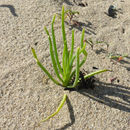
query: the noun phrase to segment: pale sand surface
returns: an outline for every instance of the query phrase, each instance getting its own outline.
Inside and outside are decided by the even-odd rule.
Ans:
[[[128,130],[130,125],[130,49],[130,0],[87,0],[88,6],[84,7],[78,6],[71,0],[65,1],[59,0],[0,0],[0,130],[65,130],[63,129],[72,130]],[[32,55],[30,47],[34,47],[40,60],[47,69],[54,75],[50,58],[48,40],[43,28],[46,26],[51,31],[51,21],[53,14],[61,12],[62,4],[64,4],[65,8],[79,11],[80,15],[74,18],[83,24],[79,27],[74,27],[75,31],[75,47],[79,45],[82,27],[86,29],[85,38],[91,38],[96,41],[97,40],[108,42],[109,46],[108,50],[106,50],[106,45],[104,44],[94,46],[94,50],[93,51],[89,45],[87,45],[88,58],[83,68],[88,72],[96,71],[91,67],[95,66],[101,69],[112,69],[113,72],[104,73],[96,76],[101,83],[93,90],[85,90],[78,92],[70,92],[65,91],[60,87],[56,85],[50,80],[47,77],[36,64]],[[67,93],[69,100],[62,108],[58,115],[37,127],[37,125],[40,120],[55,111],[64,93]],[[60,22],[56,18],[55,27],[58,51],[61,60],[61,54],[63,46],[61,34]],[[120,63],[111,61],[108,57],[108,53],[123,54],[128,54],[129,58],[124,58],[124,62]],[[118,13],[117,18],[111,18],[103,12],[107,12],[108,8],[111,4],[122,10],[122,13]],[[71,44],[71,26],[66,24],[66,31],[69,44]],[[110,85],[110,78],[114,78],[115,76],[119,81],[116,80]]]

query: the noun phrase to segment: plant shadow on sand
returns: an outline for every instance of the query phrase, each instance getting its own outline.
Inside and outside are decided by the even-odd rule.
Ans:
[[[55,0],[53,1],[59,3],[57,4],[61,6],[62,4],[63,6],[63,2],[64,3],[70,6],[73,6],[75,4],[71,4],[73,3],[68,0]]]
[[[130,71],[130,67],[126,66],[127,65],[129,65],[130,63],[130,57],[128,56],[125,58],[128,60],[124,60],[124,59],[119,62],[123,65],[123,67],[124,67],[128,70],[126,71]],[[124,65],[124,64],[125,64],[126,65]]]
[[[128,87],[122,86],[122,85],[107,83],[102,82],[98,81],[97,80],[95,84],[94,82],[94,88],[83,89],[76,91],[83,95],[98,102],[108,106],[111,108],[114,108],[122,111],[129,112],[130,112],[130,88]],[[60,129],[64,130],[66,129],[75,123],[75,118],[73,108],[71,104],[69,99],[67,98],[66,102],[67,102],[68,107],[70,115],[70,119],[72,121],[61,128],[56,130],[62,130]],[[74,91],[76,90],[71,90]]]
[[[68,0],[66,0],[62,1],[68,5],[72,5],[70,6],[74,5]]]
[[[7,9],[8,7],[13,16],[18,17],[18,15],[16,13],[15,9],[13,5],[6,5],[2,4],[4,5],[0,5],[0,7],[4,7],[5,8],[6,7]]]
[[[116,63],[117,62],[118,62],[125,68],[126,68],[127,71],[130,71],[130,67],[128,67],[130,63],[130,57],[128,56],[119,61],[116,59],[110,59]]]
[[[94,90],[89,89],[87,90],[80,90],[79,93],[92,99],[99,102],[100,103],[104,104],[112,108],[118,109],[122,111],[129,112],[130,112],[130,88],[128,87],[123,86],[121,85],[110,83],[105,83],[98,81],[96,81],[96,84]],[[117,98],[117,101],[116,99],[112,99],[115,98]],[[110,97],[114,97],[112,98]]]
[[[55,130],[65,130],[76,122],[75,121],[74,111],[70,101],[68,97],[66,100],[66,101],[68,108],[70,116],[70,118],[71,122],[69,123],[68,123],[61,128]]]
[[[130,64],[130,57],[128,55],[127,58],[126,56],[124,60],[124,57],[122,60],[118,61],[118,59],[112,59],[110,60],[116,62],[114,63],[118,62],[124,67],[128,70],[126,71],[130,71],[130,67],[127,66]],[[99,49],[94,50],[96,54],[102,54],[100,53],[108,54],[108,50],[106,49],[101,48]],[[118,55],[122,55],[120,54],[115,54]]]
[[[85,33],[86,33],[90,35],[92,34],[96,35],[96,32],[95,34],[94,30],[92,26],[92,23],[88,21],[86,21],[86,23],[73,20],[73,21],[77,23],[75,24],[70,24],[67,22],[65,22],[66,24],[70,26],[70,28],[68,29],[72,30],[74,28],[79,29],[77,30],[82,31],[83,28],[87,28],[85,29]]]
[[[98,49],[96,49],[95,52],[97,54],[101,54],[102,53],[107,54],[108,53],[107,50],[106,50],[102,48]]]

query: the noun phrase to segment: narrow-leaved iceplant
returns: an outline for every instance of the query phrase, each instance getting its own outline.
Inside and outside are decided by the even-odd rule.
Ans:
[[[62,58],[62,63],[60,63],[57,51],[56,41],[54,27],[54,23],[56,15],[53,17],[51,25],[51,30],[52,36],[50,36],[50,34],[46,27],[44,28],[46,33],[48,37],[49,42],[50,54],[54,70],[57,77],[57,79],[54,78],[43,65],[42,65],[37,57],[37,56],[34,49],[32,47],[32,52],[35,59],[38,65],[51,80],[56,84],[62,87],[67,88],[73,88],[77,87],[77,86],[80,81],[79,72],[80,74],[80,68],[82,67],[86,60],[87,59],[86,44],[84,41],[84,35],[85,31],[83,28],[81,38],[80,44],[79,48],[78,46],[75,55],[74,52],[74,30],[72,30],[72,36],[71,47],[70,52],[68,49],[66,35],[65,31],[64,18],[65,11],[64,10],[64,5],[62,8],[61,24],[62,22],[62,29],[63,45],[64,43]],[[41,121],[45,121],[49,119],[58,113],[61,108],[66,100],[67,96],[68,95],[64,94],[63,98],[56,112],[54,113],[50,116],[43,120]],[[85,80],[86,79],[97,74],[108,71],[110,70],[104,69],[104,70],[100,70],[89,74],[84,76]],[[80,62],[80,55],[83,54],[84,56],[82,60]],[[74,80],[73,84],[72,82],[72,78],[75,77]],[[76,65],[74,67],[74,61],[76,61]]]

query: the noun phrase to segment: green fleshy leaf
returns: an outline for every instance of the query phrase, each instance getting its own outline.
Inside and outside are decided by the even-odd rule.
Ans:
[[[57,113],[58,115],[58,113],[63,106],[66,100],[67,96],[65,93],[61,102],[56,111],[57,112],[55,112],[51,115],[41,121],[42,122],[44,122],[55,116]]]

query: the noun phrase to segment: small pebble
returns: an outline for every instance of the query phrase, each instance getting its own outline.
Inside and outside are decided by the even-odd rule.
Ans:
[[[38,42],[37,43],[36,41],[35,46],[37,46]]]
[[[117,80],[118,84],[120,81],[118,78]]]
[[[123,27],[122,29],[122,33],[125,33],[125,29]]]
[[[115,7],[112,5],[110,5],[108,11],[108,15],[114,18],[115,18],[117,14],[116,11],[117,11]]]
[[[93,67],[93,69],[99,69],[97,67]]]

